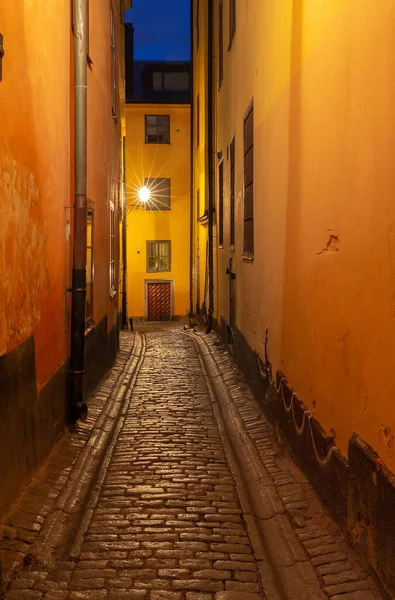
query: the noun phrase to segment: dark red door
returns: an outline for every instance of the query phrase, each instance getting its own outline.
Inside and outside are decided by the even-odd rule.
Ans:
[[[171,317],[171,284],[166,282],[154,283],[148,283],[148,321],[169,321]]]

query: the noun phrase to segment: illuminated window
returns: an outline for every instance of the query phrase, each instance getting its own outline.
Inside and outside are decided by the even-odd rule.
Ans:
[[[87,327],[93,320],[93,287],[94,269],[93,246],[93,226],[94,222],[93,215],[93,210],[88,208],[87,213],[87,243],[86,250],[87,248],[86,259],[86,290],[85,313],[85,323]]]
[[[171,191],[170,178],[145,178],[144,184],[150,191],[150,197],[145,206],[147,210],[171,210]]]
[[[253,152],[254,138],[253,106],[251,106],[244,120],[244,252],[249,255],[253,255],[254,251],[254,200],[253,191],[254,169],[254,156]]]
[[[161,240],[159,241],[146,241],[147,251],[147,272],[169,272],[171,269],[171,240]]]
[[[150,144],[170,144],[170,115],[145,115],[145,143]]]

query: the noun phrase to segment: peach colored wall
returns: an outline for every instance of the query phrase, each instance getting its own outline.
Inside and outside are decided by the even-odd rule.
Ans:
[[[237,324],[251,346],[263,355],[266,326],[269,331],[269,357],[275,369],[281,368],[303,401],[346,454],[349,436],[356,431],[379,453],[390,468],[395,469],[393,442],[395,419],[392,399],[394,384],[392,360],[395,350],[394,208],[393,193],[395,178],[392,159],[395,149],[395,124],[394,33],[395,7],[391,0],[336,0],[330,3],[319,0],[284,0],[271,4],[254,0],[237,13],[237,30],[231,50],[227,52],[227,6],[225,2],[224,83],[217,95],[217,151],[225,151],[236,133],[236,247],[233,254],[229,249],[229,213],[225,210],[225,248],[218,251],[218,314],[228,315],[228,280],[223,274],[231,255],[235,262],[237,294]],[[255,256],[252,265],[243,261],[243,115],[254,97],[255,145]],[[224,161],[226,207],[229,199],[229,161]]]
[[[144,306],[145,298],[144,279],[167,279],[174,280],[174,315],[186,315],[189,309],[189,256],[190,148],[190,107],[185,105],[156,105],[128,104],[125,109],[126,117],[126,198],[128,215],[127,223],[128,281],[128,315],[133,316],[144,316]],[[171,211],[146,211],[139,202],[138,189],[143,186],[145,177],[171,177]],[[146,240],[171,240],[171,272],[146,273]],[[170,114],[170,144],[145,144],[145,114]]]
[[[70,204],[70,59],[70,8],[68,4],[57,5],[39,0],[33,3],[17,0],[13,2],[2,2],[0,6],[0,28],[4,38],[3,80],[0,84],[1,141],[0,148],[0,355],[8,352],[34,333],[36,344],[36,362],[38,385],[43,384],[65,359],[67,354],[64,317],[67,262],[69,247],[67,220],[71,213],[64,208]]]

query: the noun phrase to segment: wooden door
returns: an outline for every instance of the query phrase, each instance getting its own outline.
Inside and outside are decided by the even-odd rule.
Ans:
[[[169,321],[171,318],[171,283],[163,282],[147,283],[148,305],[148,321]]]

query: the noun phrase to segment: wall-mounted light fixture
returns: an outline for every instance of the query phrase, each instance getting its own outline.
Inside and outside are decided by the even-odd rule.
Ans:
[[[140,188],[139,193],[139,198],[141,202],[146,203],[149,201],[151,193],[150,189],[146,186],[144,186]]]

